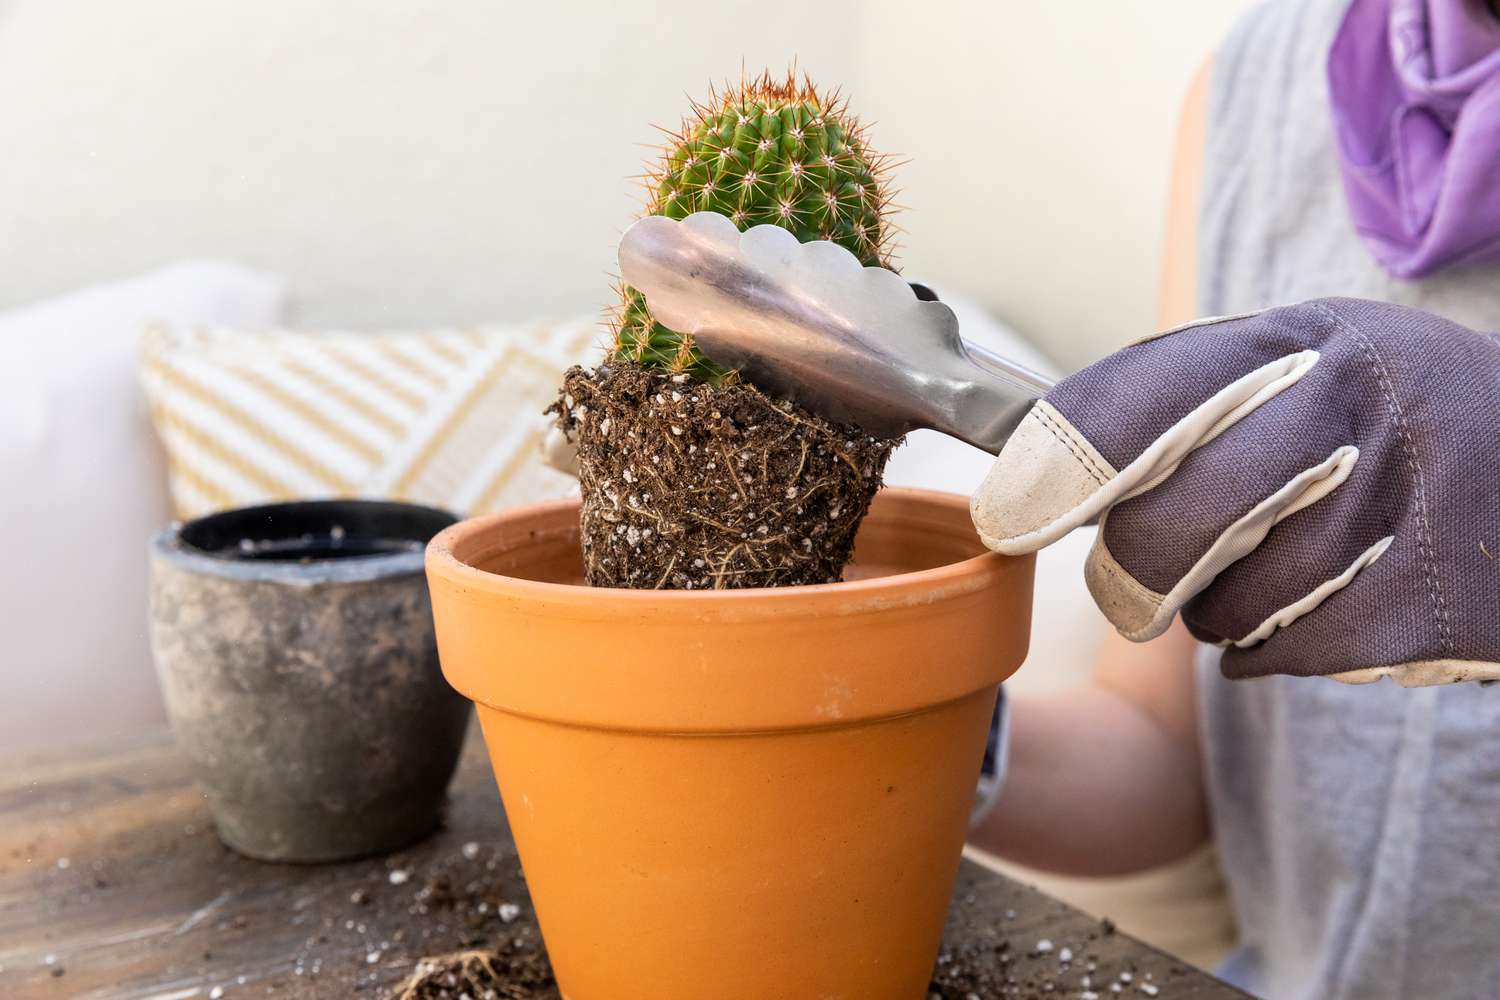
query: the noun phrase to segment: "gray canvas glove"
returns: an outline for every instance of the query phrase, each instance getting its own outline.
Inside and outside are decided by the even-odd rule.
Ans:
[[[1126,637],[1143,641],[1163,632],[1179,611],[1194,637],[1226,647],[1221,667],[1226,676],[1327,675],[1355,683],[1388,675],[1408,686],[1500,677],[1500,342],[1411,308],[1332,298],[1230,319],[1206,320],[1133,345],[1064,380],[1026,416],[972,502],[975,524],[989,547],[1012,555],[1036,550],[1096,518],[1101,528],[1086,568],[1087,583],[1103,612]]]

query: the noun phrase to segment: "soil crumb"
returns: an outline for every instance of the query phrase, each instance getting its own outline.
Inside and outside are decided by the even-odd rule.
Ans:
[[[388,1000],[535,1000],[558,996],[549,963],[543,953],[535,950],[514,950],[503,948],[499,951],[470,950],[420,959],[410,977],[388,996]]]
[[[582,495],[582,543],[587,581],[593,586],[641,589],[723,589],[838,582],[851,553],[856,531],[880,483],[886,461],[901,439],[874,438],[853,427],[832,424],[791,403],[773,401],[750,384],[708,385],[619,361],[589,371],[575,366],[566,373],[562,396],[550,410],[578,448]]]

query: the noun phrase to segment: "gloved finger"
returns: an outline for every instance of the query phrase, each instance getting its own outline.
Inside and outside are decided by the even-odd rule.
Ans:
[[[1182,609],[1184,621],[1195,638],[1225,647],[1224,671],[1232,676],[1258,676],[1266,673],[1333,674],[1388,660],[1401,661],[1418,657],[1422,620],[1431,610],[1400,597],[1410,591],[1410,581],[1394,571],[1395,561],[1382,561],[1397,540],[1389,527],[1359,522],[1338,536],[1328,534],[1333,521],[1345,521],[1360,503],[1352,490],[1344,510],[1330,496],[1327,509],[1307,508],[1278,526],[1263,544]],[[1384,590],[1389,599],[1374,598],[1383,611],[1379,620],[1369,617],[1370,593]]]
[[[1344,483],[1324,498],[1283,518],[1255,550],[1225,569],[1182,609],[1184,622],[1197,638],[1233,649],[1225,663],[1264,673],[1266,664],[1275,664],[1274,673],[1314,672],[1324,674],[1409,653],[1402,640],[1415,647],[1426,633],[1422,621],[1433,613],[1426,603],[1400,599],[1414,581],[1389,575],[1394,563],[1377,564],[1393,545],[1412,486],[1410,467],[1403,459],[1398,431],[1389,427],[1382,433],[1356,423],[1341,432],[1365,441]],[[1370,620],[1367,604],[1356,618],[1341,619],[1340,612],[1354,607],[1338,594],[1356,584],[1367,590],[1373,582],[1392,587],[1379,621]],[[1356,410],[1353,420],[1379,420]],[[1323,640],[1308,646],[1310,635],[1323,634]],[[1329,424],[1341,423],[1337,414],[1330,413]]]
[[[1127,513],[1117,508],[1105,519],[1085,567],[1086,582],[1100,609],[1126,638],[1142,642],[1164,632],[1180,609],[1213,583],[1223,572],[1255,551],[1281,520],[1329,495],[1345,480],[1357,457],[1357,450],[1347,446],[1335,449],[1327,457],[1293,473],[1266,494],[1240,505],[1207,506],[1206,499],[1220,484],[1183,473],[1168,494],[1146,493]],[[1211,525],[1217,527],[1217,534],[1201,549],[1192,549],[1182,543]],[[1154,525],[1145,535],[1133,528],[1122,531],[1115,523],[1127,514]],[[1195,504],[1204,505],[1199,521],[1188,522],[1183,511]],[[1163,527],[1192,524],[1196,530],[1181,537]]]
[[[1488,672],[1474,673],[1475,661],[1434,661],[1427,652],[1422,607],[1404,599],[1411,583],[1391,549],[1397,542],[1395,536],[1384,536],[1360,553],[1340,572],[1329,566],[1327,579],[1301,598],[1284,606],[1246,633],[1241,624],[1234,625],[1239,638],[1213,640],[1225,649],[1219,666],[1227,678],[1243,678],[1278,673],[1300,676],[1326,676],[1352,683],[1364,683],[1390,672],[1401,685],[1412,686],[1495,677],[1498,664],[1488,664]],[[1190,631],[1207,641],[1215,632],[1191,625]],[[1382,608],[1382,616],[1372,620],[1369,610],[1373,605]],[[1196,616],[1191,608],[1184,617]]]
[[[1127,348],[1068,378],[1034,406],[1001,453],[970,505],[976,526],[988,547],[1013,555],[1038,550],[1128,497],[1150,489],[1172,475],[1184,458],[1300,380],[1318,361],[1318,352],[1309,348],[1309,318],[1292,307],[1249,316],[1201,321]]]
[[[1328,496],[1351,474],[1357,460],[1361,411],[1329,409],[1330,384],[1341,376],[1335,366],[1325,364],[1312,368],[1296,386],[1276,396],[1218,437],[1188,454],[1169,479],[1110,508],[1086,566],[1086,579],[1100,608],[1126,637],[1140,642],[1163,632],[1180,609],[1258,547],[1278,523]]]

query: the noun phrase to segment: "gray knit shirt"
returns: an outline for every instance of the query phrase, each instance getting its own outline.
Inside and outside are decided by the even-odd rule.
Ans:
[[[1240,944],[1219,972],[1238,987],[1277,1000],[1362,1000],[1500,996],[1500,685],[1402,689],[1387,681],[1355,688],[1324,679],[1271,678],[1230,682],[1218,676],[1216,650],[1203,649],[1198,665],[1201,730],[1215,836],[1240,930]],[[1246,14],[1215,57],[1210,85],[1204,186],[1199,229],[1199,313],[1224,315],[1322,296],[1352,296],[1414,305],[1478,329],[1500,331],[1500,269],[1492,265],[1453,271],[1414,283],[1390,279],[1375,263],[1350,227],[1335,158],[1323,67],[1347,0],[1275,0]]]

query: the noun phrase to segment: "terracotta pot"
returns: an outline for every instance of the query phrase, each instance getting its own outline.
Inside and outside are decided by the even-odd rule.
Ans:
[[[152,646],[170,722],[209,800],[221,839],[252,858],[320,863],[394,850],[429,835],[439,824],[441,803],[458,758],[470,710],[440,677],[427,588],[422,577],[423,548],[436,533],[456,521],[448,512],[402,503],[345,500],[284,503],[226,511],[162,531],[153,542],[151,561]]]
[[[933,967],[964,837],[997,685],[1023,661],[1028,641],[1032,561],[988,554],[975,536],[964,497],[890,489],[877,498],[859,536],[851,581],[831,585],[740,591],[627,591],[581,587],[577,500],[534,506],[458,524],[435,537],[426,556],[442,666],[449,683],[475,701],[510,823],[562,991],[569,1000],[922,1000]]]

